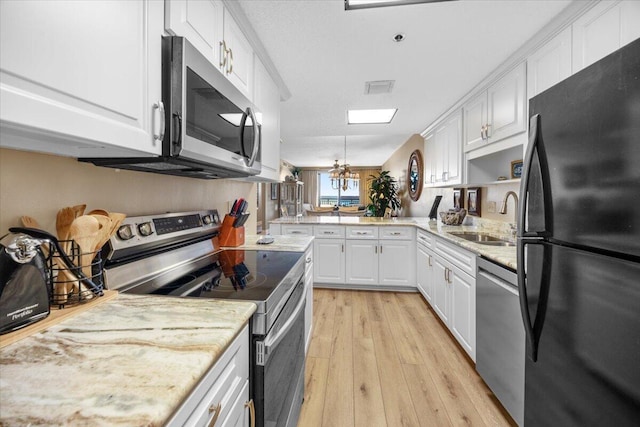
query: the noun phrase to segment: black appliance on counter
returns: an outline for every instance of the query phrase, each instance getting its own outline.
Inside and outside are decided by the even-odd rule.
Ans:
[[[215,220],[218,216],[216,211],[191,212],[133,217],[127,217],[118,231],[105,248],[104,278],[107,287],[125,293],[182,297],[245,300],[255,302],[258,307],[250,323],[251,345],[250,392],[255,404],[256,426],[296,426],[303,398],[305,358],[305,317],[306,291],[304,281],[305,260],[303,253],[280,251],[230,249],[220,250],[216,237],[221,226]]]
[[[518,229],[518,254],[520,301],[527,341],[525,375],[525,426],[637,426],[640,418],[640,40],[636,40],[530,100],[530,135],[521,184]]]
[[[78,160],[101,166],[206,179],[255,176],[261,172],[261,128],[255,107],[217,68],[183,37],[167,36],[162,39],[162,102],[157,105],[163,118],[160,133],[156,138],[162,141],[162,157],[101,158],[82,158]]]
[[[49,293],[49,276],[46,266],[46,258],[41,248],[43,241],[23,233],[9,233],[0,239],[0,334],[7,333],[44,319],[50,314]]]

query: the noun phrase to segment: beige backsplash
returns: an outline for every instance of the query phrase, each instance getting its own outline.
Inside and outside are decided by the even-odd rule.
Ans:
[[[20,216],[27,215],[34,217],[46,231],[55,232],[55,220],[57,212],[61,207],[85,203],[88,209],[102,208],[111,211],[124,213],[130,216],[164,212],[176,212],[214,208],[219,210],[221,217],[229,208],[229,202],[241,196],[249,201],[250,218],[245,226],[248,234],[254,234],[256,229],[256,184],[230,180],[204,180],[160,175],[156,174],[97,167],[91,164],[81,163],[71,158],[0,148],[0,235],[6,233],[9,227],[20,225]]]
[[[436,195],[441,195],[442,199],[437,211],[444,211],[453,208],[453,188],[424,188],[418,201],[414,202],[410,199],[406,190],[406,175],[409,158],[412,152],[418,148],[424,157],[424,140],[420,135],[414,134],[398,149],[393,154],[382,166],[382,170],[388,170],[399,181],[402,207],[400,216],[427,217]],[[481,186],[481,218],[486,219],[512,223],[516,223],[514,198],[509,198],[507,206],[507,213],[503,215],[498,213],[505,194],[509,191],[519,192],[519,182]],[[496,202],[495,213],[489,213],[489,202]]]

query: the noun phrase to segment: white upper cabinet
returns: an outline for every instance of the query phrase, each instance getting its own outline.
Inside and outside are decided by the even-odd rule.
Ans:
[[[166,0],[165,5],[165,23],[167,32],[173,35],[177,35],[187,38],[192,45],[213,63],[220,68],[224,65],[222,60],[225,56],[223,37],[224,7],[220,0]]]
[[[462,142],[462,116],[460,110],[449,116],[437,125],[432,133],[427,134],[425,141],[425,186],[456,185],[462,183],[462,154],[461,150]]]
[[[526,109],[526,65],[522,63],[490,86],[487,90],[480,93],[463,106],[464,139],[464,150],[469,151],[483,146],[487,144],[496,142],[525,131],[526,127],[525,113]]]
[[[568,27],[527,58],[527,94],[529,99],[535,96],[570,76],[572,71],[571,58],[572,30]]]
[[[253,89],[254,55],[252,47],[228,11],[225,8],[224,19],[224,43],[226,46],[226,66],[223,71],[229,80],[251,100],[253,100]]]
[[[258,179],[269,181],[279,181],[280,155],[280,102],[279,89],[270,76],[261,61],[256,56],[254,59],[254,103],[261,117],[261,152],[260,152],[262,168],[261,174],[256,177],[252,177],[252,180]]]
[[[599,3],[574,22],[572,26],[573,34],[573,73],[577,72],[632,41],[640,37],[640,2],[636,0],[629,0],[625,1],[603,1]]]
[[[163,20],[163,5],[156,1],[124,1],[56,2],[31,0],[27,1],[0,1],[0,117],[3,147],[46,152],[76,157],[139,156],[161,154],[162,121],[161,92],[161,40]]]
[[[166,31],[171,34],[185,37],[192,44],[208,59],[249,99],[253,101],[253,50],[233,18],[226,9],[220,0],[167,0],[165,3]]]

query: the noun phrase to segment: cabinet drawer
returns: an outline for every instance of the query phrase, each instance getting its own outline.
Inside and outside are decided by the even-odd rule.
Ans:
[[[215,408],[219,405],[218,421],[224,420],[233,410],[233,405],[249,379],[249,344],[248,325],[243,330],[215,364],[206,374],[169,422],[168,426],[207,426],[215,415],[215,411],[210,411],[211,407]]]
[[[347,226],[346,229],[346,239],[378,239],[378,228],[380,227],[374,226]]]
[[[300,235],[309,236],[313,235],[312,226],[310,225],[302,225],[282,224],[282,235]]]
[[[432,248],[433,246],[433,235],[427,232],[418,229],[417,234],[417,243],[428,248]]]
[[[414,227],[394,226],[389,226],[385,227],[379,227],[379,239],[390,239],[409,240],[414,238]]]
[[[439,238],[435,238],[435,247],[436,253],[462,271],[467,274],[475,278],[476,274],[476,256],[475,254],[460,247],[454,244],[449,243]]]
[[[313,235],[317,238],[345,238],[345,226],[324,225],[322,226],[314,226],[314,233]]]

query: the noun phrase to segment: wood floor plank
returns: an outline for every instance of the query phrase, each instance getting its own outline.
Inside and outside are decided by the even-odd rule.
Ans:
[[[474,364],[419,294],[314,289],[314,331],[307,364],[305,400],[298,427],[331,426],[359,427],[380,426],[445,426],[449,425],[498,426],[515,425],[476,372]],[[322,357],[311,356],[312,349]]]
[[[410,390],[415,409],[422,426],[427,427],[445,427],[453,425],[448,415],[445,405],[439,395],[437,388],[425,366],[421,365],[406,364],[402,366],[404,375]]]
[[[355,338],[354,341],[354,404],[354,425],[357,427],[383,427],[387,426],[386,422],[385,411],[380,380],[378,374],[373,338]]]
[[[353,347],[353,332],[351,298],[351,291],[343,291],[336,294],[334,330],[329,362],[329,369],[323,414],[322,425],[326,427],[350,427],[354,425]]]
[[[385,411],[385,416],[388,426],[420,426],[413,406],[408,385],[404,379],[400,360],[389,325],[390,319],[386,316],[380,321],[372,322],[372,331],[376,356],[378,372],[380,380]],[[379,311],[384,314],[384,300],[378,292],[373,297],[374,310]]]
[[[300,418],[305,420],[305,427],[318,427],[322,426],[322,416],[324,409],[325,397],[328,373],[329,369],[329,359],[322,358],[306,357],[304,402],[301,411]]]
[[[408,327],[414,335],[419,335],[425,338],[422,351],[428,364],[428,369],[446,407],[450,418],[454,425],[465,425],[469,423],[476,425],[505,426],[510,425],[510,420],[501,413],[502,408],[492,400],[490,391],[485,385],[481,391],[477,389],[479,376],[472,363],[464,354],[464,350],[455,343],[455,338],[448,333],[441,324],[434,319],[430,322],[426,321],[427,317],[422,315],[426,307],[418,302],[412,300],[410,304],[403,305],[402,316]],[[429,349],[425,346],[427,342],[432,343]]]
[[[479,414],[487,425],[498,426],[517,426],[515,422],[497,400],[495,396],[487,386],[477,372],[473,363],[464,352],[461,347],[456,344],[455,339],[442,328],[440,330],[451,338],[448,340],[441,340],[444,345],[448,344],[451,349],[451,357],[447,360],[454,368],[464,388]],[[401,307],[406,311],[414,313],[417,317],[426,318],[431,316],[436,319],[437,315],[423,298],[407,298],[405,295],[397,294]]]
[[[314,294],[317,294],[319,297],[316,304],[317,308],[317,314],[314,314],[313,324],[312,339],[309,347],[308,356],[315,357],[329,358],[331,350],[336,304],[336,293],[325,289],[314,289]]]

